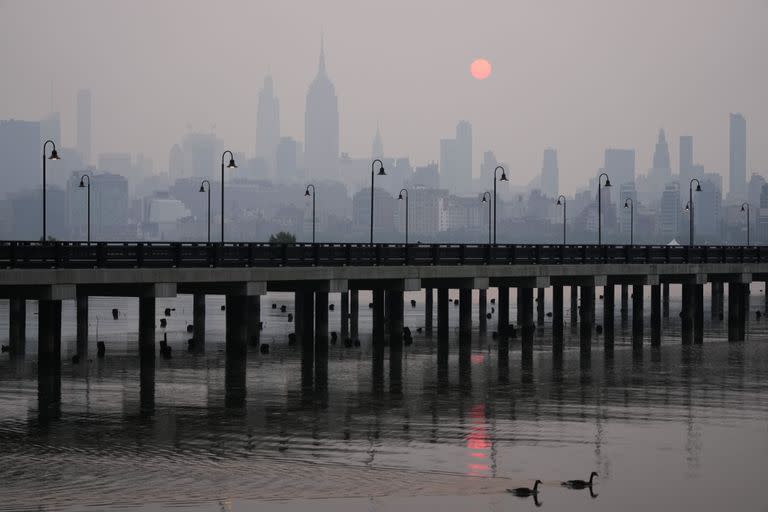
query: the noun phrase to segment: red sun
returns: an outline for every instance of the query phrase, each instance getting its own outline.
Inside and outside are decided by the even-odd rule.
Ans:
[[[492,69],[490,62],[485,59],[480,58],[475,60],[471,63],[470,70],[471,74],[475,79],[479,80],[483,80],[489,77],[491,73]]]

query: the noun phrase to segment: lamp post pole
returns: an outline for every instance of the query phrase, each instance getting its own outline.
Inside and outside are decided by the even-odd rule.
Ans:
[[[399,193],[398,200],[405,200],[405,243],[407,246],[408,242],[409,220],[409,198],[407,189],[402,188]],[[402,195],[405,194],[405,196]]]
[[[496,245],[497,241],[497,175],[497,171],[501,169],[502,173],[500,179],[502,181],[508,181],[506,176],[504,166],[498,166],[494,169],[493,192],[493,244]]]
[[[607,174],[604,172],[598,176],[598,245],[602,245],[602,201],[601,192],[602,178],[605,177],[605,187],[611,187],[610,179]]]
[[[207,243],[211,243],[211,185],[209,180],[202,180],[199,192],[203,193],[207,191]],[[207,184],[207,190],[205,189]]]
[[[315,203],[315,198],[316,192],[314,184],[308,184],[305,193],[305,197],[311,195],[312,199],[312,244],[315,244],[315,228],[316,224]],[[312,191],[310,195],[310,187]]]
[[[373,237],[374,215],[374,189],[375,165],[378,161],[380,167],[379,170],[378,175],[382,176],[386,175],[383,163],[380,159],[374,159],[371,164],[371,190],[370,213],[370,244],[373,244]]]
[[[492,240],[492,233],[491,228],[492,224],[492,220],[491,215],[492,215],[491,192],[485,191],[482,196],[482,202],[488,204],[488,243],[490,247]]]
[[[225,167],[230,168],[236,168],[237,166],[235,163],[233,153],[229,150],[227,150],[222,153],[221,166],[221,243],[224,244],[224,177],[225,161],[225,157],[229,152],[230,158],[229,164]]]
[[[692,178],[689,183],[689,246],[694,246],[694,218],[693,183],[696,182],[697,186],[695,191],[700,192],[701,188],[699,180],[696,178]]]
[[[54,141],[49,139],[44,142],[42,159],[43,163],[42,168],[42,191],[43,213],[43,232],[42,241],[45,242],[47,238],[47,199],[46,170],[46,159],[55,160],[59,160],[59,158]],[[52,149],[50,157],[46,157],[46,147],[50,142]]]
[[[566,245],[566,236],[567,214],[567,204],[566,197],[562,194],[558,197],[556,205],[562,205],[563,209],[563,245]]]
[[[83,174],[81,178],[79,185],[80,188],[87,188],[87,243],[90,244],[91,240],[91,191],[90,176],[87,174]]]
[[[746,229],[747,227],[747,240],[746,244],[749,248],[750,244],[750,206],[748,202],[744,202],[741,206],[741,210],[742,212],[746,212],[747,224]]]
[[[624,208],[630,208],[630,245],[634,245],[633,238],[634,214],[634,203],[631,197],[625,200]]]

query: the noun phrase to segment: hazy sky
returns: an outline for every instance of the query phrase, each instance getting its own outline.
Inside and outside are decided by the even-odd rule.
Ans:
[[[562,188],[570,192],[601,165],[605,147],[632,147],[638,150],[637,169],[644,173],[650,165],[658,128],[666,128],[676,169],[678,135],[694,135],[696,159],[710,170],[728,172],[728,112],[741,111],[748,120],[748,169],[768,172],[768,83],[768,0],[499,0],[495,1],[403,0],[374,1],[360,0],[219,0],[215,1],[125,0],[0,0],[0,118],[38,119],[48,113],[51,81],[54,86],[54,107],[62,113],[63,146],[74,146],[75,91],[90,87],[94,96],[95,121],[94,154],[110,151],[144,152],[164,171],[171,145],[179,141],[189,126],[200,131],[214,130],[232,150],[253,154],[257,95],[265,74],[271,72],[281,104],[282,132],[303,140],[305,93],[316,72],[321,29],[325,35],[328,70],[339,95],[342,152],[368,157],[377,120],[381,124],[386,155],[408,155],[415,165],[439,159],[439,138],[452,135],[459,118],[473,123],[476,169],[485,149],[493,149],[501,160],[508,161],[513,182],[524,183],[540,170],[542,150],[549,145],[559,151]],[[493,75],[482,83],[471,78],[468,66],[474,57],[486,57],[494,66]]]

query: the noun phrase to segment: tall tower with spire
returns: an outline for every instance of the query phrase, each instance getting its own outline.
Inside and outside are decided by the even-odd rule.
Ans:
[[[373,140],[371,158],[374,159],[382,159],[384,153],[383,148],[383,144],[379,125],[377,122],[377,127],[375,135]]]
[[[305,118],[305,148],[304,163],[311,179],[338,179],[339,135],[339,125],[338,102],[334,85],[327,75],[323,41],[321,37],[321,45],[318,71],[307,92]]]
[[[268,165],[270,172],[274,172],[275,168],[276,151],[280,140],[280,121],[279,102],[274,94],[272,77],[268,74],[264,80],[264,84],[259,94],[257,111],[256,130],[256,158],[261,159]]]

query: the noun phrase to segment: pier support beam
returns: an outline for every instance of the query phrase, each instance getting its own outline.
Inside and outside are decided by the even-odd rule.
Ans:
[[[433,317],[434,319],[433,306],[434,296],[432,288],[425,288],[425,331],[426,335],[432,335],[433,327]]]
[[[535,328],[533,316],[533,288],[525,287],[518,287],[517,301],[518,311],[522,341],[522,358],[525,360],[532,358],[533,350],[533,339]]]
[[[341,309],[340,316],[340,337],[342,341],[349,338],[349,291],[345,291],[340,293],[340,305]]]
[[[661,342],[661,290],[662,284],[651,285],[651,344],[654,348],[660,346]]]
[[[632,302],[633,310],[632,317],[633,349],[636,351],[642,351],[643,338],[644,332],[644,286],[640,284],[633,285]]]
[[[448,313],[449,309],[448,305],[449,299],[448,300],[449,290],[446,288],[437,288],[438,310],[438,337],[441,343],[444,339],[447,344],[449,333],[449,324]]]
[[[358,324],[359,326],[359,294],[358,290],[349,290],[350,298],[350,314],[349,318],[350,322],[350,336],[353,340],[359,338]]]
[[[564,333],[563,310],[563,285],[552,285],[553,323],[552,329],[553,337],[553,346],[552,344],[553,353],[557,354],[561,354],[563,350]]]
[[[722,320],[724,312],[724,282],[711,282],[711,320],[718,321]]]
[[[681,327],[681,340],[683,345],[688,345],[693,343],[694,327],[695,295],[693,289],[694,285],[690,284],[683,284],[682,289]]]
[[[314,318],[315,324],[315,349],[317,358],[324,353],[327,354],[328,350],[329,332],[329,299],[327,291],[317,291],[315,294],[315,314]]]
[[[59,300],[40,300],[38,304],[38,357],[39,365],[45,367],[59,367],[61,360],[61,322],[62,302]]]
[[[704,284],[694,284],[692,289],[694,296],[694,344],[702,344],[704,337]]]
[[[670,283],[662,283],[662,314],[663,318],[669,318],[669,310],[670,288]]]
[[[629,316],[629,295],[628,288],[629,290],[629,285],[625,283],[620,285],[621,295],[621,300],[620,311],[622,326],[624,326],[627,324]]]
[[[472,322],[472,289],[468,288],[461,288],[459,291],[459,331],[460,347],[468,349],[471,347]]]
[[[76,299],[76,354],[83,363],[87,362],[89,349],[88,344],[88,311],[89,301],[87,296],[78,295]]]
[[[509,316],[510,306],[509,302],[510,296],[510,291],[508,287],[498,287],[498,303],[497,330],[499,339],[506,339],[508,335],[509,325]]]
[[[571,284],[570,289],[570,316],[571,324],[575,326],[578,322],[579,300],[578,287]]]
[[[383,349],[385,342],[384,336],[385,336],[385,291],[381,288],[372,290],[373,310],[373,342],[374,350]]]
[[[226,309],[225,313],[226,327],[226,353],[231,356],[240,357],[244,358],[247,350],[248,336],[248,324],[247,297],[238,295],[227,295],[225,298]]]
[[[257,346],[260,344],[261,332],[261,297],[257,295],[246,297],[248,340],[251,346]]]
[[[537,288],[537,302],[536,306],[537,318],[537,325],[543,325],[545,318],[545,288]]]
[[[479,324],[479,333],[487,333],[487,289],[481,289],[478,291],[479,301],[478,316]]]
[[[612,353],[613,347],[614,347],[615,325],[615,285],[611,284],[603,287],[603,303],[604,351]]]
[[[402,290],[388,290],[386,294],[389,328],[389,340],[390,350],[402,351],[403,347],[404,310],[404,296]]]
[[[580,345],[582,357],[591,355],[591,345],[593,325],[592,320],[593,316],[595,286],[581,286],[581,294],[580,320],[581,324],[580,333]]]
[[[741,283],[729,282],[728,287],[728,333],[729,341],[742,341],[745,339],[748,299],[749,285]]]
[[[193,295],[193,351],[196,353],[205,353],[206,308],[206,295],[199,293]]]
[[[139,351],[141,359],[155,359],[155,317],[156,301],[155,297],[139,297]]]
[[[26,353],[26,300],[22,298],[11,298],[9,301],[9,345],[11,357],[23,358]]]

